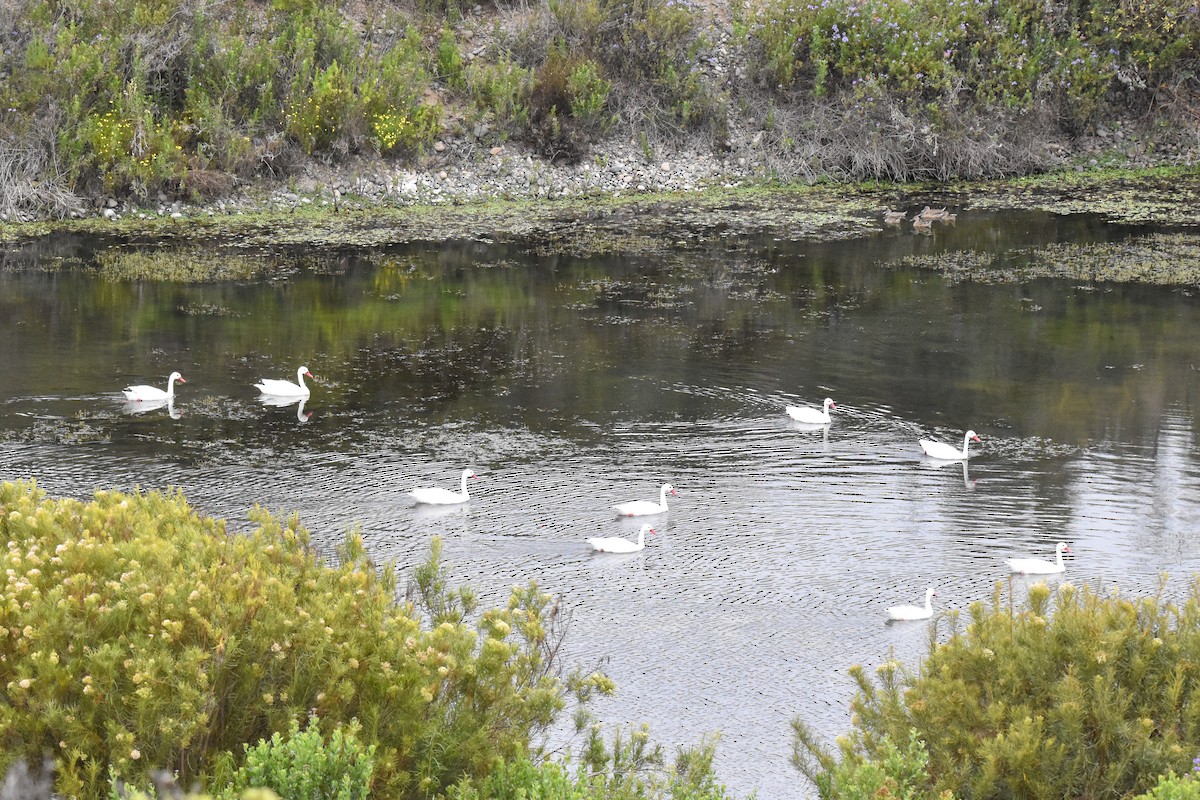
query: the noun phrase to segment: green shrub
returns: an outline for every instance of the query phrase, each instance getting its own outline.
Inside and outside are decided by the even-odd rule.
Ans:
[[[1133,800],[1200,800],[1200,780],[1197,780],[1197,773],[1195,768],[1192,772],[1182,776],[1177,775],[1173,772],[1159,777],[1158,783],[1148,791],[1138,796]],[[1194,761],[1200,769],[1200,757]]]
[[[771,0],[750,13],[746,21],[757,69],[766,84],[778,90],[807,92],[817,97],[852,91],[864,81],[874,81],[890,98],[907,100],[912,111],[928,104],[976,106],[979,110],[1045,110],[1073,134],[1092,122],[1108,97],[1122,94],[1145,105],[1163,86],[1194,69],[1200,30],[1200,17],[1186,0],[1172,0],[1165,4],[1127,3],[1114,0],[1056,6],[1053,14],[1036,2],[948,2],[944,0],[825,0],[820,3],[795,4],[781,0]]]
[[[644,121],[650,124],[667,123],[679,127],[704,121],[716,106],[715,97],[700,77],[699,56],[707,45],[701,33],[702,7],[687,0],[549,0],[513,45],[525,63],[540,65],[539,71],[560,72],[556,59],[568,58],[575,61],[564,77],[564,84],[574,67],[592,62],[586,77],[582,73],[577,80],[592,87],[580,97],[591,97],[590,106],[597,114],[610,103],[624,119]],[[569,133],[563,118],[571,112],[568,104],[554,104],[555,115],[548,114],[551,105],[534,102],[531,124],[535,131],[544,120],[555,120]],[[607,115],[594,121],[607,123]]]
[[[446,83],[451,88],[460,89],[465,86],[464,67],[462,56],[452,29],[447,25],[442,29],[437,48],[437,73]]]
[[[450,588],[435,539],[429,561],[416,571],[414,600],[397,604],[395,572],[370,564],[358,536],[348,536],[336,566],[320,562],[295,517],[284,522],[256,509],[251,530],[228,534],[224,522],[196,514],[180,494],[97,492],[92,502],[48,499],[32,484],[0,484],[0,529],[8,578],[0,589],[0,681],[8,701],[0,707],[0,773],[20,757],[34,764],[51,753],[59,765],[56,789],[65,796],[94,798],[106,795],[109,766],[133,785],[147,785],[150,769],[165,768],[187,785],[198,779],[216,787],[231,782],[244,757],[243,744],[268,738],[315,712],[330,731],[357,719],[362,747],[375,749],[375,790],[390,798],[427,797],[467,775],[483,775],[493,763],[529,752],[532,738],[547,729],[572,693],[580,702],[613,686],[602,674],[562,676],[556,650],[565,623],[551,597],[532,585],[515,589],[506,607],[471,615],[470,592]]]
[[[440,118],[420,104],[430,80],[428,56],[416,31],[396,12],[384,13],[388,35],[363,37],[338,7],[323,0],[280,0],[271,4],[186,2],[166,3],[156,0],[72,0],[69,12],[49,13],[53,4],[18,2],[13,27],[22,33],[0,53],[0,92],[6,114],[0,138],[28,145],[32,139],[67,166],[75,189],[146,194],[157,189],[203,191],[205,186],[232,185],[207,173],[242,175],[287,169],[286,153],[272,143],[287,137],[287,147],[325,157],[354,152],[395,139],[385,151],[411,151],[432,138]]]
[[[650,744],[648,731],[643,727],[624,738],[618,730],[610,745],[605,744],[597,729],[593,729],[581,763],[574,772],[565,764],[553,762],[535,763],[527,758],[499,764],[483,779],[464,779],[447,790],[446,800],[666,800],[727,800],[730,796],[716,780],[711,767],[717,740],[708,738],[697,748],[680,750],[673,768],[663,769],[662,747]]]
[[[602,132],[610,120],[605,112],[612,85],[610,81],[605,80],[597,63],[588,58],[572,64],[566,83],[566,92],[571,116],[586,128]]]
[[[495,121],[514,133],[523,131],[528,123],[530,114],[529,104],[533,83],[533,72],[505,58],[493,63],[475,60],[466,68],[466,83],[469,95],[475,108],[482,113],[490,113]]]
[[[1030,588],[1026,608],[1018,611],[1003,603],[999,585],[990,605],[972,604],[970,623],[941,644],[933,643],[918,674],[906,671],[892,660],[879,667],[875,681],[859,666],[850,670],[859,687],[852,704],[855,732],[839,741],[840,761],[824,750],[800,720],[795,721],[794,764],[819,786],[826,776],[885,759],[891,742],[907,741],[913,731],[927,747],[928,792],[948,791],[965,798],[1123,796],[1146,790],[1154,776],[1183,769],[1200,749],[1200,717],[1193,712],[1200,700],[1200,579],[1196,579],[1181,606],[1153,597],[1131,600],[1062,584],[1054,595],[1043,583]]]
[[[314,714],[305,730],[301,732],[297,721],[293,720],[286,739],[276,731],[269,741],[262,740],[255,746],[246,745],[245,764],[239,771],[233,786],[233,797],[249,788],[269,788],[282,800],[365,800],[369,796],[375,746],[363,747],[356,738],[358,727],[353,721],[349,727],[337,726],[326,743]]]
[[[501,762],[483,779],[477,782],[465,779],[450,787],[446,794],[446,800],[587,800],[594,795],[589,791],[586,783],[572,776],[564,766],[553,762],[535,764],[526,758],[511,763]]]
[[[928,757],[923,744],[913,730],[902,748],[885,735],[879,742],[876,758],[845,758],[830,770],[815,775],[819,796],[823,800],[920,800],[936,798],[950,800],[950,791],[938,796],[930,790],[930,779],[926,771]]]

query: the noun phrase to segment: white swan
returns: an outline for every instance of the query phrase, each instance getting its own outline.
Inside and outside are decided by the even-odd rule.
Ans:
[[[823,402],[823,408],[819,411],[815,408],[790,405],[785,407],[785,413],[795,421],[810,424],[828,424],[832,421],[829,412],[830,408],[836,408],[836,405],[832,399],[827,397]]]
[[[478,479],[471,469],[465,469],[462,474],[461,487],[461,492],[456,492],[438,487],[424,488],[417,488],[408,493],[418,503],[438,505],[447,505],[464,503],[469,500],[467,482],[469,478]]]
[[[666,497],[668,493],[676,497],[679,496],[670,483],[661,485],[660,500],[657,504],[652,501],[632,501],[619,504],[613,507],[618,516],[638,516],[660,514],[668,511]]]
[[[934,587],[929,587],[926,592],[925,607],[910,605],[893,606],[887,609],[888,619],[897,620],[918,620],[931,618],[933,613],[931,598],[937,595]]]
[[[619,537],[592,537],[585,540],[596,552],[621,553],[628,553],[640,551],[645,547],[646,533],[655,534],[654,529],[648,524],[642,524],[636,542]]]
[[[1047,560],[1031,558],[1005,560],[1012,573],[1027,574],[1055,574],[1065,572],[1065,566],[1063,562],[1063,552],[1071,552],[1066,543],[1061,542],[1056,545],[1056,561],[1052,562]]]
[[[147,385],[135,385],[129,386],[122,390],[125,397],[128,401],[135,402],[158,401],[165,402],[174,398],[174,384],[177,379],[181,383],[187,382],[178,371],[170,373],[165,391],[156,387]]]
[[[306,397],[310,395],[310,390],[302,379],[306,376],[312,379],[312,375],[304,365],[297,369],[297,379],[295,383],[286,380],[270,379],[264,378],[254,385],[262,394],[279,397]]]
[[[970,457],[969,448],[970,441],[980,442],[981,440],[972,429],[965,432],[961,453],[950,445],[925,439],[918,440],[925,455],[937,459],[951,461],[963,460]]]

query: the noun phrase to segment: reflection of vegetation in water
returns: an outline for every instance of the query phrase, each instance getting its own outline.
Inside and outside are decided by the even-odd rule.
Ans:
[[[1042,210],[1062,214],[1092,213],[1101,215],[1112,222],[1172,225],[1195,225],[1200,223],[1196,208],[1200,207],[1200,182],[1194,168],[1169,167],[1136,172],[1088,173],[1060,173],[963,188],[972,210],[1010,210],[1017,209]]]
[[[274,266],[271,260],[240,254],[228,254],[209,248],[194,247],[190,248],[149,250],[132,250],[113,248],[99,251],[95,257],[100,275],[109,281],[158,281],[182,283],[203,283],[257,278],[272,271]]]
[[[1034,250],[991,253],[970,250],[906,257],[891,263],[895,266],[937,270],[953,282],[968,281],[987,283],[1017,282],[1042,278],[1184,286],[1200,285],[1200,235],[1192,233],[1169,233],[1115,242],[1076,244],[1053,244]]]
[[[40,418],[26,426],[0,429],[0,441],[39,443],[50,442],[63,445],[75,445],[110,442],[110,433],[97,426],[98,420],[55,418]]]

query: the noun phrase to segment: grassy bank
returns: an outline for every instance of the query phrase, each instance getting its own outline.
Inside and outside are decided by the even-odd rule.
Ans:
[[[419,167],[445,162],[434,143],[454,139],[482,149],[505,145],[551,161],[603,160],[610,142],[634,142],[648,160],[682,142],[738,157],[786,179],[901,180],[975,178],[1036,172],[1069,159],[1092,134],[1119,130],[1110,149],[1155,160],[1163,143],[1194,145],[1198,105],[1195,78],[1200,18],[1191,2],[1133,4],[1116,1],[1053,4],[991,0],[831,0],[802,4],[786,0],[710,5],[677,0],[587,0],[469,7],[433,0],[397,4],[227,0],[68,0],[52,3],[18,0],[0,9],[0,212],[43,217],[68,214],[100,196],[203,199],[227,196],[240,186],[294,175],[315,164],[334,166],[362,157]],[[1132,118],[1149,120],[1137,133],[1122,134],[1113,121]]]

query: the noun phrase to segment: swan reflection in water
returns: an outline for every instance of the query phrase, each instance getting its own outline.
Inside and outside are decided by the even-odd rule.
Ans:
[[[263,394],[258,397],[259,402],[265,406],[280,407],[286,407],[295,404],[297,405],[296,416],[299,423],[306,423],[311,417],[314,412],[305,410],[305,405],[309,396],[292,397],[277,395]]]
[[[922,462],[930,468],[937,469],[948,464],[961,464],[963,482],[966,489],[973,490],[977,481],[969,477],[968,465],[968,461],[964,459],[960,461],[923,457]]]
[[[821,452],[830,452],[829,437],[830,424],[819,423],[800,422],[792,420],[789,426],[794,430],[804,433],[815,433],[819,431],[821,436]]]
[[[154,399],[144,400],[121,400],[123,413],[131,415],[140,415],[150,411],[165,408],[170,418],[176,420],[181,418],[183,414],[182,410],[175,408],[173,396]]]

